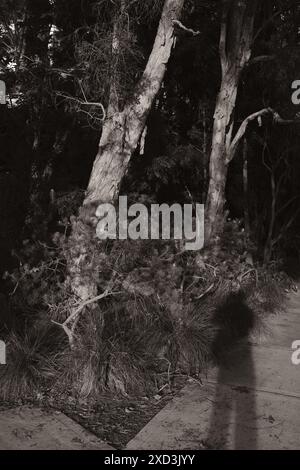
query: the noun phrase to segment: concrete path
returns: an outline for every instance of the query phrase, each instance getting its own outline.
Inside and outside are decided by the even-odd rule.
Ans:
[[[79,425],[65,415],[57,411],[44,411],[40,409],[27,407],[21,407],[0,412],[0,450],[113,450],[110,446],[85,430]]]
[[[260,450],[271,449],[300,449],[300,365],[293,365],[291,360],[292,352],[291,346],[294,340],[300,340],[300,291],[290,295],[288,305],[284,314],[267,318],[268,332],[254,337],[248,342],[232,352],[225,366],[211,370],[207,378],[202,383],[192,382],[188,385],[128,444],[127,449],[149,449],[153,450],[166,449],[172,450],[203,449],[256,449]]]

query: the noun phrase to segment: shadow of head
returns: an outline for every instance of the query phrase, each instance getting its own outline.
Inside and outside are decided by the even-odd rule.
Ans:
[[[216,309],[213,318],[217,333],[212,346],[212,352],[214,357],[218,362],[228,352],[242,340],[248,338],[255,325],[255,315],[248,305],[245,293],[242,291],[237,291],[239,292],[230,293],[220,304]]]

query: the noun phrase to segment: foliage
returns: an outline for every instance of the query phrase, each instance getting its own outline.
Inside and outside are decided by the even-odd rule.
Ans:
[[[6,81],[10,103],[0,111],[1,177],[1,276],[10,264],[3,261],[14,245],[14,263],[1,281],[16,318],[16,329],[7,337],[10,365],[1,371],[0,395],[4,398],[31,395],[41,389],[87,397],[104,390],[122,393],[145,393],[171,383],[176,372],[198,375],[244,332],[240,329],[241,317],[254,315],[253,328],[261,328],[267,313],[278,311],[282,304],[284,287],[290,287],[288,278],[282,271],[282,258],[288,254],[293,257],[299,250],[299,147],[297,127],[277,129],[272,122],[253,123],[248,130],[249,194],[243,192],[244,169],[241,154],[230,165],[227,189],[227,208],[229,216],[222,238],[215,248],[199,253],[185,253],[176,241],[99,242],[95,236],[94,207],[79,210],[98,145],[103,117],[103,109],[84,101],[107,105],[111,81],[122,105],[140,76],[152,45],[163,1],[95,0],[70,0],[19,1],[3,0],[0,7],[0,78]],[[218,49],[221,2],[187,0],[182,21],[202,34],[192,37],[179,28],[164,84],[148,120],[144,156],[136,154],[121,189],[132,202],[201,202],[205,201],[214,106],[220,81]],[[291,120],[299,111],[290,101],[290,86],[299,67],[298,9],[292,0],[261,2],[253,57],[275,55],[273,59],[249,64],[243,73],[236,112],[236,124],[255,111],[269,105]],[[261,267],[269,226],[272,201],[271,177],[275,180],[277,217],[272,232],[270,263]],[[95,297],[108,291],[112,294],[85,306],[79,304],[74,289],[95,286]],[[61,325],[80,307],[75,323],[73,350]],[[114,24],[119,28],[118,55],[112,52]],[[243,220],[245,207],[249,209],[251,229],[246,235]],[[9,200],[4,190],[7,186],[19,197]],[[73,259],[81,261],[74,267]],[[221,338],[216,349],[216,337]]]
[[[175,373],[197,375],[203,373],[211,360],[226,351],[243,335],[239,325],[244,324],[245,307],[252,313],[254,326],[261,327],[266,313],[274,312],[282,305],[283,291],[276,280],[277,270],[272,272],[253,265],[245,244],[245,236],[237,221],[228,224],[220,250],[203,254],[182,251],[175,241],[120,241],[100,242],[94,235],[94,223],[88,229],[85,223],[91,210],[86,208],[72,223],[79,224],[70,238],[58,233],[54,236],[55,242],[51,248],[37,242],[23,245],[22,257],[31,261],[13,274],[12,280],[16,283],[13,299],[14,307],[18,312],[18,332],[8,337],[11,365],[1,383],[1,395],[14,397],[21,389],[23,396],[38,388],[50,387],[58,394],[68,393],[86,398],[107,390],[123,394],[154,393],[167,384],[171,385]],[[67,336],[58,323],[63,323],[78,304],[70,288],[72,276],[66,269],[68,256],[77,256],[77,249],[82,250],[82,235],[89,237],[88,253],[84,253],[84,270],[86,277],[94,276],[99,294],[109,288],[113,294],[88,306],[80,312],[74,331],[74,346],[71,350]],[[215,351],[216,338],[221,338],[219,331],[226,331],[225,339],[218,339],[218,355]],[[233,309],[229,299],[235,291],[238,300]],[[287,278],[282,278],[281,286],[287,285]]]

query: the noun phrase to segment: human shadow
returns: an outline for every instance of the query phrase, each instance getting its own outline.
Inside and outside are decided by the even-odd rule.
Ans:
[[[216,311],[214,320],[218,331],[213,344],[213,353],[218,368],[213,405],[206,442],[208,448],[217,449],[253,450],[257,448],[256,421],[255,380],[255,370],[249,336],[255,325],[255,318],[253,313],[246,303],[245,295],[241,291],[229,295]]]

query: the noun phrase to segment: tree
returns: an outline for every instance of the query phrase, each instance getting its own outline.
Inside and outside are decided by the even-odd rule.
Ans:
[[[94,163],[86,195],[85,204],[92,203],[96,201],[109,202],[114,201],[118,195],[121,182],[125,174],[132,156],[137,147],[145,126],[147,118],[157,95],[161,87],[174,43],[175,38],[174,34],[175,24],[179,19],[184,5],[184,0],[166,0],[163,9],[153,48],[143,74],[133,91],[131,97],[122,108],[119,100],[114,78],[115,66],[112,67],[112,78],[109,101],[107,109],[107,115],[105,120],[99,145],[99,150]],[[114,24],[113,39],[112,43],[113,61],[116,65],[120,52],[119,31],[122,24],[118,16]],[[124,2],[122,4],[125,10]]]
[[[175,23],[179,20],[184,4],[184,0],[165,0],[154,44],[143,74],[131,94],[130,98],[123,102],[118,93],[118,63],[122,51],[120,37],[126,9],[126,0],[121,0],[121,8],[114,17],[112,40],[111,82],[107,110],[99,146],[99,150],[94,163],[80,217],[73,222],[72,229],[72,234],[69,239],[70,253],[68,259],[69,283],[74,294],[84,302],[97,296],[97,285],[95,281],[94,262],[90,257],[91,232],[88,222],[83,214],[88,214],[88,219],[96,215],[89,213],[90,209],[95,212],[94,207],[101,202],[114,202],[118,196],[120,185],[128,167],[131,158],[138,145],[153,103],[161,87],[175,40]],[[93,238],[95,234],[93,229]]]
[[[208,243],[216,235],[222,231],[224,217],[225,189],[229,162],[231,161],[232,141],[234,122],[234,115],[238,89],[241,73],[251,57],[251,48],[253,37],[255,15],[257,6],[257,0],[225,0],[221,25],[220,41],[219,48],[222,72],[221,86],[217,99],[214,116],[214,124],[212,140],[212,148],[210,158],[209,179],[210,177],[207,199],[206,239]]]

